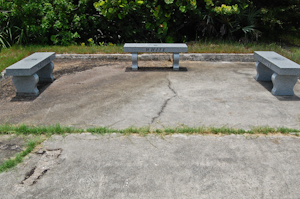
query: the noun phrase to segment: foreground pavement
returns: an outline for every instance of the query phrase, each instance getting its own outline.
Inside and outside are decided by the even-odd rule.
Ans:
[[[300,174],[299,166],[300,162],[300,138],[289,136],[256,136],[234,135],[220,137],[212,136],[201,136],[195,135],[191,136],[179,135],[167,136],[163,138],[151,135],[146,137],[112,135],[98,136],[87,134],[72,134],[65,137],[59,136],[54,136],[46,141],[38,152],[33,154],[14,170],[0,174],[0,198],[120,198],[238,198],[283,198],[294,199],[299,198]]]

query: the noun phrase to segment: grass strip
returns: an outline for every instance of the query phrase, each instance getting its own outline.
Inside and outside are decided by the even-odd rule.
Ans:
[[[83,129],[77,129],[73,127],[64,127],[59,124],[47,126],[29,126],[24,124],[17,126],[19,125],[10,125],[4,124],[6,125],[0,125],[0,134],[7,134],[26,135],[43,135],[50,136],[55,134],[57,135],[61,135],[67,133],[78,133],[85,132],[85,130]]]
[[[297,47],[288,48],[284,48],[276,43],[267,43],[251,42],[244,44],[237,42],[227,41],[221,40],[207,40],[201,41],[187,43],[188,45],[188,53],[252,53],[255,51],[274,51],[300,64],[300,49]],[[5,68],[35,52],[55,52],[58,54],[107,54],[124,53],[123,44],[118,45],[96,46],[82,46],[78,45],[66,46],[43,46],[39,45],[21,46],[14,46],[10,48],[6,49],[2,49],[0,56],[0,72],[4,70]]]
[[[30,135],[36,136],[35,139],[29,140],[27,144],[25,150],[17,154],[12,158],[4,162],[0,167],[0,173],[4,172],[16,166],[17,164],[22,162],[24,157],[34,150],[35,147],[45,140],[45,137],[43,140],[42,135],[49,137],[52,135],[64,135],[70,133],[82,133],[89,132],[93,134],[99,134],[101,135],[113,133],[119,133],[125,135],[137,134],[141,136],[146,136],[150,134],[165,136],[165,135],[180,134],[184,134],[188,135],[197,134],[203,135],[208,134],[227,135],[232,134],[264,134],[266,135],[278,133],[285,134],[291,134],[299,137],[300,130],[282,127],[278,128],[274,128],[266,126],[260,127],[254,127],[249,130],[237,129],[226,127],[203,127],[205,126],[197,127],[190,127],[183,125],[173,128],[168,127],[163,129],[152,129],[148,126],[144,127],[134,127],[132,126],[125,129],[116,129],[105,127],[99,127],[89,128],[85,130],[83,129],[78,129],[71,127],[64,127],[59,124],[54,125],[50,126],[31,126],[23,124],[21,125],[11,125],[5,124],[0,126],[0,134]]]
[[[21,125],[11,125],[5,124],[0,126],[0,134],[31,135],[36,135],[34,136],[44,135],[48,137],[52,135],[63,135],[69,133],[83,133],[88,132],[94,134],[100,134],[102,135],[112,133],[118,133],[126,135],[135,134],[143,135],[154,134],[162,134],[166,135],[177,134],[222,134],[226,135],[231,134],[276,134],[274,133],[288,134],[292,133],[299,136],[300,129],[295,129],[282,127],[276,128],[271,127],[267,126],[257,127],[252,127],[250,130],[238,129],[227,127],[207,127],[203,126],[199,127],[190,127],[183,125],[173,128],[167,127],[163,129],[152,129],[148,126],[142,127],[136,127],[132,126],[125,129],[117,129],[105,127],[96,127],[84,129],[71,127],[64,127],[59,124],[47,126],[31,126],[23,124]]]

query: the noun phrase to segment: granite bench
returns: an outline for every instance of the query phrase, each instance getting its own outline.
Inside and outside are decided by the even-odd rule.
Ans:
[[[42,83],[47,82],[53,82],[54,78],[53,77],[52,72],[54,68],[54,65],[51,61],[55,59],[55,52],[37,52],[6,68],[6,76],[13,76],[12,79],[13,83],[16,88],[18,96],[35,96],[39,95],[39,91],[37,88],[37,84],[38,82]]]
[[[300,65],[272,51],[255,51],[254,56],[257,60],[256,66],[257,74],[255,78],[258,81],[272,81],[273,85],[272,94],[275,95],[294,95],[293,89],[298,80],[298,76],[300,75]]]
[[[182,52],[187,52],[188,49],[186,44],[180,43],[165,44],[161,43],[125,43],[124,48],[124,52],[131,52],[132,54],[132,70],[138,70],[138,54],[139,52],[156,53],[173,53],[173,70],[179,70],[179,53]]]

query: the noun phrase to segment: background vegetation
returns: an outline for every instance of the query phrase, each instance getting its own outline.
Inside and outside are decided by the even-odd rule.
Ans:
[[[300,0],[194,0],[0,0],[0,47],[6,48],[16,44],[65,45],[102,45],[110,43],[139,42],[184,42],[201,40],[208,38],[226,39],[231,41],[246,42],[253,40],[265,40],[266,38],[279,41],[285,39],[287,35],[299,36]]]

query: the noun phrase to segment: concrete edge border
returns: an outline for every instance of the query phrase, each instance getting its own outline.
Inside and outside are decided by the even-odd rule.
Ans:
[[[4,70],[2,72],[1,71],[0,82],[4,80],[4,78],[5,80],[7,76],[6,75],[6,70]]]
[[[224,53],[181,53],[180,56],[180,60],[189,61],[205,61],[224,62],[222,61],[231,62],[257,62],[254,58],[254,53],[246,54]],[[111,60],[124,60],[131,61],[131,54],[56,54],[56,58],[61,59],[90,59]],[[163,54],[138,54],[139,60],[148,61],[171,60],[172,58],[172,54],[171,53],[167,53]]]

